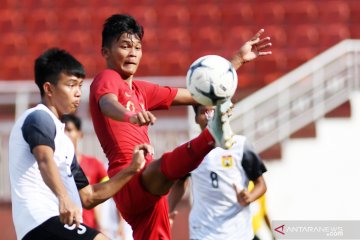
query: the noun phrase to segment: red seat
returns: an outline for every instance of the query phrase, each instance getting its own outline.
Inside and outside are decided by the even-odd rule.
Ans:
[[[360,16],[360,3],[359,5],[358,1],[351,1],[353,2],[349,2],[350,10],[350,22],[355,25],[357,25],[357,28],[359,28]]]
[[[78,30],[80,31],[68,31],[65,36],[61,37],[60,41],[65,49],[72,53],[83,54],[87,54],[92,53],[97,54],[100,50],[100,46],[95,46],[93,36],[95,35],[90,32],[82,31]]]
[[[85,10],[87,9],[70,8],[63,12],[61,19],[58,23],[61,31],[68,32],[66,31],[75,30],[82,30],[82,31],[93,28],[92,27],[92,18],[91,13]]]
[[[225,39],[223,39],[224,35],[222,33],[221,28],[214,26],[205,26],[207,27],[199,28],[195,27],[191,29],[191,45],[192,51],[210,50],[211,51],[216,50],[220,50]]]
[[[159,47],[161,51],[178,50],[185,51],[189,50],[191,46],[191,41],[190,32],[185,28],[177,27],[175,28],[169,28],[169,29],[165,31],[160,29],[158,31]]]
[[[301,25],[292,25],[288,26],[286,30],[288,34],[287,36],[288,44],[292,47],[318,47],[321,43],[319,36],[319,28],[312,24],[303,24]]]
[[[0,42],[0,56],[19,55],[25,54],[27,52],[28,44],[28,40],[24,35],[20,33],[13,32],[11,33],[5,33],[1,35]],[[0,58],[3,59],[5,58]]]
[[[137,5],[135,6],[130,8],[124,12],[123,9],[119,9],[121,10],[121,13],[126,13],[132,16],[137,20],[139,24],[144,26],[146,31],[146,29],[147,27],[156,26],[157,22],[157,13],[155,9],[150,5]]]
[[[285,20],[285,9],[283,5],[284,4],[271,2],[269,3],[262,3],[261,6],[262,7],[258,6],[254,12],[254,18],[253,20],[262,25],[265,24],[282,24]]]
[[[36,33],[40,31],[53,31],[58,29],[59,27],[59,23],[60,19],[59,19],[57,14],[53,14],[55,13],[47,9],[41,8],[43,9],[36,9],[24,13],[26,24],[27,31],[31,33]]]
[[[346,23],[349,21],[350,17],[350,8],[347,2],[345,1],[327,1],[326,4],[320,4],[320,2],[318,6],[320,10],[321,9],[319,12],[319,18],[321,22],[321,23],[325,24],[336,23]]]
[[[321,43],[320,47],[324,50],[334,45],[343,40],[347,39],[351,37],[350,32],[350,30],[347,24],[328,24],[326,28],[320,28],[319,33]]]
[[[172,27],[187,27],[190,23],[191,25],[190,18],[190,12],[188,7],[187,6],[183,6],[179,4],[171,4],[169,5],[165,5],[165,6],[161,8],[161,12],[158,13],[158,26],[161,27],[171,28]]]
[[[1,33],[7,33],[17,31],[21,31],[25,25],[23,14],[16,9],[0,9],[0,25]]]
[[[287,23],[290,24],[296,24],[313,23],[317,21],[318,19],[319,12],[318,8],[314,2],[315,1],[287,1],[289,2],[284,2],[282,3],[285,8],[285,18]]]
[[[17,55],[9,56],[5,58],[1,58],[6,60],[2,61],[2,65],[0,69],[0,78],[10,80],[15,80],[13,79],[22,80],[32,79],[33,77],[33,68],[34,64],[33,57],[31,57],[26,54],[20,55],[21,54]]]
[[[157,60],[157,64],[161,64],[160,69],[160,74],[166,76],[184,76],[187,72],[189,66],[190,66],[191,62],[189,58],[188,54],[181,51],[172,51],[172,52],[159,55],[159,59],[161,59],[161,61]]]
[[[23,8],[24,12],[26,11],[30,11],[30,12],[37,9],[56,9],[56,2],[58,1],[40,0],[22,0],[21,3],[20,5],[19,3],[19,7]],[[14,2],[16,2],[15,0]]]
[[[229,4],[225,1],[221,1],[222,17],[222,23],[223,27],[242,26],[246,24],[253,24],[253,21],[255,18],[254,8],[252,4],[246,3],[237,3],[239,2]]]
[[[62,42],[61,42],[59,38],[60,34],[58,32],[54,31],[47,31],[43,32],[39,32],[35,35],[37,36],[33,41],[29,42],[28,47],[29,52],[34,55],[37,56],[44,52],[47,49],[55,47],[63,48]],[[27,33],[28,38],[30,38],[32,34],[32,33]]]
[[[221,21],[222,12],[218,5],[214,4],[198,4],[200,5],[195,5],[190,7],[190,17],[191,25],[195,27],[215,26],[220,25]]]

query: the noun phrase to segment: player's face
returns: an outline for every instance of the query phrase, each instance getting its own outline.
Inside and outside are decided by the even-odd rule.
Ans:
[[[124,80],[127,80],[133,76],[137,70],[142,56],[142,44],[140,39],[136,35],[127,33],[123,33],[118,41],[113,42],[110,49],[106,48],[102,49],[104,58],[105,57],[108,67],[115,70],[121,75]]]
[[[65,114],[70,114],[75,112],[80,105],[81,89],[83,83],[83,79],[72,75],[71,76],[61,73],[59,80],[56,85],[48,83],[44,83],[49,85],[49,89],[47,92],[51,103],[51,107],[56,111],[56,113],[59,117]]]
[[[199,106],[197,115],[196,116],[196,123],[198,123],[199,124],[201,129],[204,130],[206,127],[209,119],[213,117],[214,113],[214,111],[215,107],[211,106]]]
[[[70,138],[76,148],[78,140],[82,137],[82,132],[76,128],[76,127],[74,123],[70,121],[67,121],[65,125],[65,131],[66,135]]]

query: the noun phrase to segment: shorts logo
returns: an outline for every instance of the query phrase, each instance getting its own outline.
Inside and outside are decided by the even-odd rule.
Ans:
[[[77,229],[77,233],[80,235],[84,234],[86,231],[87,230],[86,227],[80,224],[78,228]],[[65,228],[69,230],[74,230],[76,228],[76,224],[74,224],[70,226],[67,224],[65,224],[64,227]]]
[[[230,155],[226,156],[222,156],[222,166],[225,168],[231,168],[233,165],[233,157]]]

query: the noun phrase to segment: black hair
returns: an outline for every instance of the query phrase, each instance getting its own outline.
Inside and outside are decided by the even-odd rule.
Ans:
[[[82,126],[82,122],[80,118],[77,116],[73,114],[65,114],[67,115],[62,115],[60,119],[61,121],[62,122],[66,124],[66,123],[71,122],[73,123],[78,131],[81,131]]]
[[[195,113],[195,117],[198,115],[199,107],[202,105],[192,105],[193,109]]]
[[[139,24],[137,22],[132,16],[125,14],[114,14],[106,20],[103,26],[102,37],[102,45],[103,49],[105,47],[110,48],[115,39],[117,41],[121,36],[123,33],[127,33],[136,35],[141,41],[142,39],[144,34],[144,30],[142,26]]]
[[[64,50],[57,48],[52,48],[47,50],[36,59],[34,68],[35,76],[35,82],[39,88],[41,96],[44,96],[44,91],[43,86],[45,82],[49,82],[54,85],[56,85],[60,77],[60,74],[63,73],[67,75],[73,75],[79,78],[85,78],[85,72],[84,68],[81,63],[70,54]]]

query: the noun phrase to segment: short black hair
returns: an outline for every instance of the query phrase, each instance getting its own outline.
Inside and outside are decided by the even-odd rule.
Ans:
[[[61,121],[62,122],[66,124],[69,122],[72,122],[75,126],[78,131],[81,131],[82,126],[82,122],[80,118],[77,116],[73,114],[64,114],[66,115],[62,115],[60,119]]]
[[[69,53],[64,50],[57,48],[52,48],[47,50],[36,59],[34,69],[35,77],[35,81],[40,91],[41,96],[44,96],[44,91],[43,86],[45,82],[49,82],[52,84],[56,85],[60,77],[61,73],[69,75],[73,75],[79,78],[85,78],[85,72],[84,68],[80,62],[76,59]]]
[[[115,14],[106,19],[106,20],[103,26],[102,37],[102,45],[103,49],[105,47],[110,48],[114,40],[118,40],[121,36],[123,33],[127,33],[136,35],[141,41],[142,39],[144,34],[144,30],[142,26],[131,16],[126,14]]]
[[[195,115],[196,117],[198,115],[199,107],[202,105],[192,105]]]

